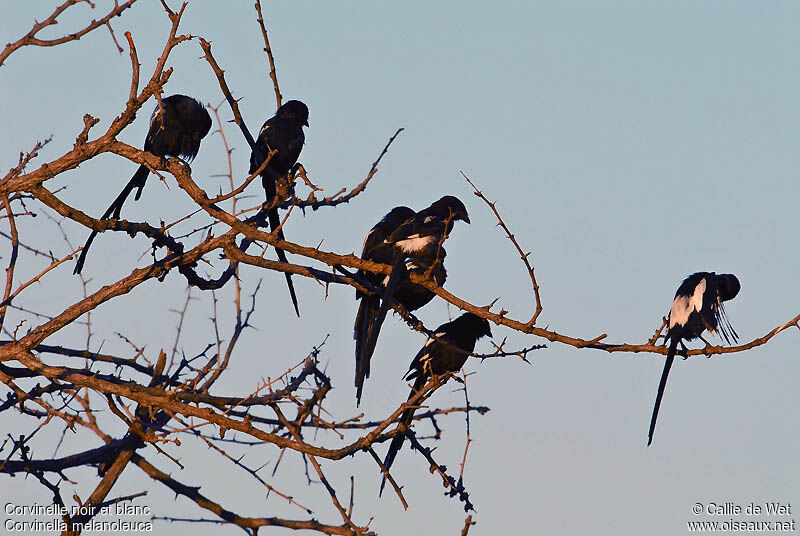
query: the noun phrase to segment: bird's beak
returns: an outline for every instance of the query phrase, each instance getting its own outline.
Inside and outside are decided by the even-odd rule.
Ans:
[[[471,224],[470,220],[468,216],[469,215],[465,215],[461,218],[468,224]]]
[[[309,126],[308,120],[307,120],[302,124],[307,127]]]

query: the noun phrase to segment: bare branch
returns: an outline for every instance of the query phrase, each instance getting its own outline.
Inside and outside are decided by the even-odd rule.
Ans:
[[[115,6],[103,17],[97,20],[92,20],[85,28],[59,38],[47,40],[37,38],[36,35],[43,29],[49,26],[57,24],[57,18],[68,8],[86,0],[67,0],[55,9],[52,14],[41,22],[36,22],[33,27],[26,35],[14,42],[7,44],[0,54],[0,67],[4,63],[8,56],[20,48],[28,45],[46,47],[54,46],[79,39],[88,33],[102,26],[107,26],[111,31],[110,19],[119,15],[134,4],[137,0],[129,0],[121,4],[115,2]],[[117,48],[122,51],[117,43]]]
[[[255,7],[257,14],[257,21],[261,30],[265,46],[264,50],[267,54],[269,65],[269,75],[272,81],[276,98],[276,108],[280,108],[282,101],[282,96],[278,84],[275,66],[275,62],[269,41],[263,17],[260,0],[256,0],[254,8]]]

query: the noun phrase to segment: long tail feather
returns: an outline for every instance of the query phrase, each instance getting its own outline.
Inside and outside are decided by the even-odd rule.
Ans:
[[[401,416],[398,426],[398,433],[392,440],[383,463],[386,473],[388,473],[396,457],[404,442],[406,433],[413,419],[415,408],[409,408]],[[417,377],[408,399],[409,400],[424,386],[428,378],[427,374],[420,373]],[[379,493],[381,495],[386,483],[386,475],[384,474],[382,480]]]
[[[147,178],[149,174],[149,169],[142,164],[137,170],[121,192],[115,199],[100,218],[101,220],[112,219],[119,219],[123,205],[133,190],[138,187],[139,189],[135,199],[138,200]],[[80,274],[84,265],[90,246],[97,235],[99,231],[92,231],[89,236],[82,250],[73,273]]]
[[[373,296],[362,296],[354,327],[354,337],[356,341],[356,345],[355,356],[356,360],[355,375],[355,381],[357,406],[359,406],[365,379],[369,377],[370,371],[370,364],[371,354],[365,353],[365,347],[379,309],[379,299]]]
[[[665,364],[660,381],[649,428],[648,439],[647,445],[649,446],[652,442],[658,414],[663,396],[668,377],[677,349],[679,338],[673,338],[671,342],[666,359]]]
[[[267,197],[267,202],[271,202],[274,198],[276,194],[276,190],[274,178],[266,176],[262,174],[262,181]],[[292,303],[297,316],[300,317],[298,303],[290,272],[284,272]],[[280,224],[280,220],[277,207],[275,207],[267,212],[271,231],[277,229]],[[288,264],[288,260],[285,252],[281,249],[276,248],[276,252],[278,257],[281,262]],[[282,228],[278,232],[278,237],[281,241],[285,239]],[[268,169],[263,173],[268,173],[272,170]]]
[[[368,361],[374,352],[379,334],[383,323],[390,307],[389,301],[384,298],[381,302],[381,306],[374,318],[371,329],[369,327],[368,337],[365,343],[364,351]],[[407,276],[407,272],[403,258],[400,258],[393,263],[392,271],[384,288],[384,296],[389,297],[393,296],[396,289],[403,276]]]

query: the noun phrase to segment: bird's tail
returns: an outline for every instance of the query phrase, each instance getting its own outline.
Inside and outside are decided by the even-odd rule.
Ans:
[[[368,328],[368,335],[364,344],[364,352],[367,357],[367,361],[371,358],[375,348],[382,324],[390,307],[390,302],[386,299],[382,299],[380,308],[374,316],[372,326]],[[402,278],[408,274],[403,257],[399,257],[394,261],[391,273],[386,284],[384,286],[384,296],[390,299],[394,294],[398,285]]]
[[[672,338],[661,377],[649,428],[648,439],[647,445],[651,445],[659,410],[663,396],[669,372],[674,360],[680,338]]]
[[[378,314],[380,301],[377,297],[364,295],[360,298],[360,303],[354,326],[354,338],[356,342],[355,356],[356,360],[355,375],[355,381],[357,406],[359,405],[365,379],[369,377],[371,353],[367,354],[365,351],[366,342],[370,337],[370,333],[373,327],[375,318]]]
[[[290,272],[284,272],[291,299],[297,316],[300,317],[297,299]],[[280,224],[277,206],[267,212],[271,231],[277,229]],[[283,249],[275,248],[278,257],[281,262],[288,264],[288,259]],[[278,238],[281,240],[286,240],[282,229],[278,229]]]
[[[139,199],[149,173],[149,169],[143,165],[140,166],[126,185],[100,218],[101,220],[116,219],[120,217],[122,207],[134,188],[139,188],[134,200]],[[82,250],[73,273],[80,274],[86,259],[90,246],[99,232],[93,230],[90,234]]]
[[[398,432],[392,440],[383,463],[385,471],[380,487],[379,496],[382,494],[386,481],[386,476],[404,442],[407,431],[412,421],[416,408],[409,408],[401,415],[397,429]],[[427,374],[420,372],[417,376],[414,385],[408,398],[409,401],[416,395],[418,391],[424,387],[428,378]]]

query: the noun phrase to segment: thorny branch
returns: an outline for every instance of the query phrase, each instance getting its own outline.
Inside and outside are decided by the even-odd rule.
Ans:
[[[110,25],[110,21],[114,16],[119,16],[136,2],[136,0],[129,0],[121,4],[117,3],[106,15],[99,19],[93,20],[86,26],[76,32],[54,39],[42,39],[35,37],[40,31],[52,25],[58,24],[58,17],[71,6],[84,2],[89,3],[93,7],[87,0],[67,0],[55,9],[52,14],[41,22],[35,22],[31,30],[24,36],[12,43],[7,44],[0,54],[0,67],[4,63],[8,56],[20,48],[29,45],[45,47],[55,46],[72,41],[78,40],[83,36],[101,26],[107,26],[116,45],[116,40]],[[117,43],[117,48],[122,51]]]
[[[498,225],[505,231],[507,237],[513,244],[525,266],[531,280],[536,306],[535,312],[527,324],[533,326],[541,313],[543,309],[541,302],[539,291],[539,286],[536,280],[533,267],[528,260],[532,252],[524,252],[499,213],[494,202],[490,202],[462,170],[462,175],[473,189],[475,195],[485,202],[493,212],[498,221]]]
[[[272,81],[274,88],[276,99],[277,109],[282,105],[282,96],[279,88],[274,59],[268,37],[267,31],[264,22],[260,0],[256,0],[254,7],[257,13],[257,21],[261,30],[263,39],[265,44],[264,50],[267,56],[269,67],[269,76]]]

